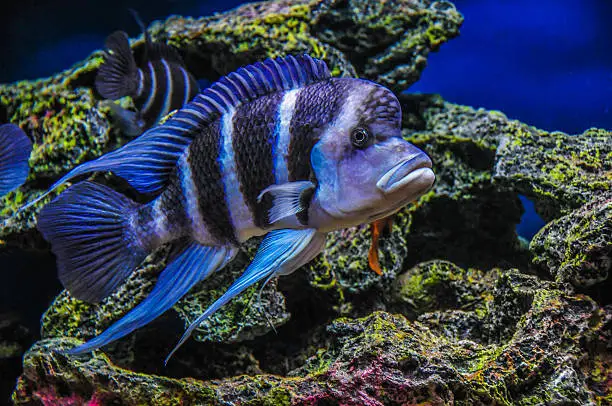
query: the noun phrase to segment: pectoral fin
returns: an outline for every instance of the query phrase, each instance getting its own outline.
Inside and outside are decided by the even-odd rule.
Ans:
[[[273,196],[273,205],[269,212],[269,222],[272,224],[286,217],[292,216],[306,209],[311,196],[315,188],[315,184],[309,181],[298,181],[294,182],[290,182],[278,185],[271,185],[262,191],[257,198],[259,202],[267,192]]]
[[[187,340],[195,329],[206,319],[235,297],[257,282],[270,276],[290,273],[307,263],[323,250],[325,241],[325,234],[319,233],[315,229],[295,230],[283,229],[269,232],[260,245],[254,259],[241,276],[231,285],[229,289],[189,326],[175,347],[165,360],[166,364],[179,347]]]
[[[142,134],[145,126],[144,120],[141,118],[139,113],[125,109],[116,103],[111,101],[103,101],[102,104],[109,108],[113,122],[121,131],[124,134],[130,137],[136,137]]]

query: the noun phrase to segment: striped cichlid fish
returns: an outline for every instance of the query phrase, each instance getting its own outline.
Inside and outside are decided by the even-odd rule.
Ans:
[[[32,150],[32,143],[26,134],[17,125],[11,124],[0,125],[0,197],[21,186],[25,181],[29,172],[28,160]]]
[[[126,135],[136,136],[156,124],[170,112],[180,108],[199,93],[199,85],[193,76],[186,68],[181,56],[174,47],[165,43],[152,41],[143,23],[134,12],[135,18],[143,31],[145,39],[145,51],[141,62],[137,63],[130,47],[127,34],[122,31],[115,32],[108,37],[105,44],[107,49],[104,62],[100,67],[97,74],[95,84],[98,93],[107,99],[116,100],[126,96],[132,97],[138,112],[136,113],[126,110],[114,103],[109,104],[114,117]]]
[[[170,356],[201,322],[253,284],[295,271],[322,252],[327,232],[378,220],[389,216],[428,190],[435,181],[429,157],[401,137],[401,108],[393,92],[370,81],[352,78],[332,78],[324,62],[305,56],[271,59],[242,68],[219,80],[163,123],[117,150],[73,169],[50,189],[77,176],[97,171],[110,171],[128,181],[138,192],[158,194],[150,203],[140,205],[106,186],[86,181],[71,186],[41,211],[37,225],[56,255],[60,280],[74,297],[96,303],[112,293],[151,252],[163,244],[172,243],[176,253],[160,275],[152,292],[136,307],[100,335],[69,352],[75,354],[90,351],[111,342],[152,321],[169,308],[195,284],[232,261],[242,243],[255,236],[265,235],[252,262],[230,288],[190,325]]]

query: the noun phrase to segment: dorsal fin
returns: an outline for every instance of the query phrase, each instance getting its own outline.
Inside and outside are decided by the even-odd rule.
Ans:
[[[294,89],[331,78],[331,74],[325,62],[306,55],[293,56],[289,55],[283,58],[269,59],[239,69],[223,77],[196,97],[192,103],[210,113],[217,113],[222,114],[239,105],[253,100],[267,94]]]
[[[164,59],[169,62],[172,62],[184,66],[183,60],[177,49],[170,45],[162,42],[153,42],[148,31],[146,26],[140,17],[137,11],[129,7],[129,11],[142,31],[145,41],[145,62],[150,61]]]
[[[331,75],[325,62],[306,55],[265,60],[245,67],[222,78],[210,87],[204,90],[163,124],[152,128],[139,137],[120,148],[96,159],[77,166],[54,184],[44,193],[18,210],[17,214],[39,201],[61,185],[77,176],[95,172],[110,171],[125,179],[137,190],[142,193],[158,193],[163,189],[179,158],[191,142],[200,133],[197,129],[211,122],[219,116],[241,104],[249,102],[264,95],[297,88],[328,79]]]

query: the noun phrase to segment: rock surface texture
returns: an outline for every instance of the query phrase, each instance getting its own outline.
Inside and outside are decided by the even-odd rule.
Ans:
[[[252,258],[257,241],[248,244],[231,267],[198,285],[169,312],[153,323],[95,353],[70,358],[61,352],[99,333],[132,308],[149,292],[168,256],[164,249],[152,255],[114,295],[93,306],[61,293],[42,317],[42,338],[24,355],[23,368],[12,397],[17,405],[188,405],[373,405],[607,405],[612,403],[612,309],[609,297],[612,235],[612,133],[593,129],[577,136],[542,131],[506,117],[503,113],[450,104],[437,96],[399,94],[418,79],[429,53],[457,34],[463,18],[449,1],[280,0],[249,4],[219,15],[197,19],[175,17],[153,24],[152,36],[177,46],[196,77],[213,80],[245,64],[271,56],[305,52],[327,61],[334,75],[356,75],[381,83],[397,92],[403,107],[404,137],[431,155],[437,180],[432,190],[396,215],[391,231],[380,240],[382,277],[368,269],[367,254],[371,236],[367,225],[335,233],[328,238],[326,251],[302,269],[265,287],[259,300],[255,286],[206,322],[164,369],[163,359],[186,325],[220,294]],[[73,166],[121,145],[122,141],[92,85],[102,55],[98,52],[73,68],[48,79],[0,86],[0,120],[19,123],[36,141],[30,178],[23,187],[0,201],[0,216],[8,216]],[[0,232],[3,245],[48,249],[35,229],[35,216],[42,204],[8,221]],[[519,192],[533,199],[540,214],[549,222],[527,247],[514,232],[522,213]],[[142,37],[132,42],[135,53],[142,52]]]

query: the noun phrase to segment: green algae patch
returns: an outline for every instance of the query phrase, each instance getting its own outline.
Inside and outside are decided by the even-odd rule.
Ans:
[[[290,316],[285,307],[285,297],[276,289],[277,281],[273,280],[263,287],[257,284],[250,287],[213,315],[201,323],[199,327],[193,332],[193,338],[198,341],[206,341],[232,343],[247,340],[265,334],[276,326],[284,324]],[[232,264],[231,268],[216,274],[196,288],[194,292],[187,295],[176,304],[175,309],[184,321],[186,327],[224,293],[246,268],[246,263],[239,266]]]
[[[436,310],[457,309],[469,309],[482,308],[491,298],[488,288],[492,277],[496,273],[486,273],[476,269],[465,270],[448,261],[435,260],[419,264],[399,276],[395,282],[396,287],[395,300],[405,306],[404,312],[416,315]]]

